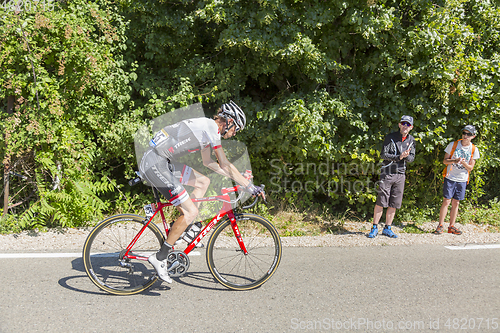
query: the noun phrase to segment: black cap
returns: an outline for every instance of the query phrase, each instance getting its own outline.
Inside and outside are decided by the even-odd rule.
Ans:
[[[405,115],[403,115],[400,121],[401,122],[407,122],[411,124],[413,127],[413,117]]]
[[[465,130],[469,131],[471,134],[476,135],[477,131],[476,133],[476,128],[472,125],[466,125],[462,130],[462,131]]]

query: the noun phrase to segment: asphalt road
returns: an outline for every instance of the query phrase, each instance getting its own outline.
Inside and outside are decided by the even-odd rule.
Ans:
[[[352,248],[284,248],[282,263],[274,277],[260,288],[252,291],[238,292],[227,290],[214,281],[207,268],[203,250],[200,256],[192,256],[189,274],[170,285],[159,283],[146,293],[132,296],[113,296],[99,291],[85,275],[81,258],[58,258],[0,259],[0,332],[261,332],[364,331],[385,332],[397,331],[416,332],[500,332],[500,249],[489,249],[454,251],[441,246],[417,245]]]

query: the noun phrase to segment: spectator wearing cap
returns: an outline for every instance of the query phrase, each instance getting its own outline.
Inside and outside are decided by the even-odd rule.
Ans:
[[[440,210],[439,223],[436,229],[435,234],[441,234],[444,230],[444,221],[448,211],[448,207],[451,201],[451,206],[448,233],[459,235],[463,232],[455,227],[455,223],[458,212],[459,204],[465,197],[466,187],[468,183],[470,172],[473,170],[476,160],[480,158],[479,151],[471,141],[476,137],[477,133],[476,128],[472,125],[466,125],[462,130],[462,139],[450,143],[446,148],[443,162],[446,166],[443,172],[444,179],[443,190],[443,202]]]
[[[415,160],[415,139],[409,133],[413,128],[413,117],[404,115],[399,122],[399,131],[388,134],[385,138],[381,154],[383,162],[379,184],[378,194],[374,210],[373,225],[368,237],[373,238],[378,235],[378,224],[382,216],[384,208],[387,208],[385,225],[382,234],[392,238],[397,238],[397,235],[392,231],[391,226],[396,212],[401,206],[404,191],[406,164]]]

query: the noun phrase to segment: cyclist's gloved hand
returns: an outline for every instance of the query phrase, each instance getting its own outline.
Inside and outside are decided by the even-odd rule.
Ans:
[[[252,194],[252,196],[258,196],[263,190],[262,188],[251,183],[246,187],[245,186],[245,191]]]

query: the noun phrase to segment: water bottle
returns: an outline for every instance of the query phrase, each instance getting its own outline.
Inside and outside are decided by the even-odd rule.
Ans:
[[[189,244],[190,243],[197,237],[201,230],[203,226],[201,222],[195,222],[188,227],[184,233],[183,237],[181,238]]]

